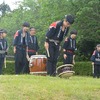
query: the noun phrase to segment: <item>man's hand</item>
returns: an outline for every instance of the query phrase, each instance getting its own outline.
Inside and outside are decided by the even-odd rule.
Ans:
[[[94,62],[92,62],[92,65],[94,65]]]
[[[67,55],[65,54],[63,56],[65,60],[67,57]]]
[[[50,47],[49,46],[48,42],[46,42],[45,41],[44,46],[46,50]]]

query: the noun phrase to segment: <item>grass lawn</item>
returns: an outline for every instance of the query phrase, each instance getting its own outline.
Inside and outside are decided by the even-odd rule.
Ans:
[[[87,77],[73,76],[69,79],[63,79],[56,77],[43,76],[25,75],[21,75],[17,76],[13,75],[1,75],[0,78],[0,100],[100,100],[100,79],[94,79],[91,77]]]

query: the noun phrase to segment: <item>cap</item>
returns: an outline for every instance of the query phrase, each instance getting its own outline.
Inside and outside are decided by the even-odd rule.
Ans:
[[[73,34],[77,35],[77,31],[76,30],[73,30],[69,33],[71,34]]]
[[[74,22],[74,17],[71,15],[65,15],[65,19],[71,24],[75,23]]]
[[[100,43],[99,45],[98,43],[96,47],[100,47]]]
[[[30,27],[30,24],[28,22],[24,22],[22,26],[26,27]]]
[[[36,30],[35,29],[34,27],[30,27],[30,31],[32,29]]]
[[[4,28],[3,31],[2,29],[3,33],[7,33],[7,32]]]
[[[4,33],[3,32],[2,28],[1,30],[0,28],[0,34]]]

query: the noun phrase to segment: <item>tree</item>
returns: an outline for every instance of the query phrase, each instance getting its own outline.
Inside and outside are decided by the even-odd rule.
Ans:
[[[81,56],[83,53],[85,57],[86,56],[91,55],[91,54],[97,43],[100,43],[100,20],[99,22],[100,18],[100,0],[71,0],[70,3],[69,11],[75,15],[75,22],[74,26],[75,25],[74,27],[78,30],[78,48],[79,54],[81,51]]]
[[[100,42],[100,21],[99,22],[100,16],[100,0],[22,0],[24,1],[20,3],[18,9],[16,9],[12,11],[9,13],[5,13],[5,16],[2,16],[0,22],[0,27],[3,28],[7,29],[9,34],[8,35],[9,41],[13,40],[11,39],[16,30],[20,29],[24,21],[28,21],[31,25],[35,27],[37,31],[37,36],[39,41],[40,49],[40,54],[45,53],[45,50],[43,45],[45,40],[45,35],[48,28],[51,23],[58,20],[63,20],[65,14],[71,14],[75,16],[75,23],[72,25],[70,31],[73,27],[74,28],[77,30],[78,30],[78,35],[77,39],[78,43],[78,53],[82,55],[84,54],[90,55],[90,54],[93,50],[96,44]],[[85,47],[87,48],[84,48]]]
[[[7,12],[11,12],[11,10],[9,6],[10,5],[5,4],[5,3],[4,1],[1,5],[0,3],[0,12],[2,16],[6,14]]]

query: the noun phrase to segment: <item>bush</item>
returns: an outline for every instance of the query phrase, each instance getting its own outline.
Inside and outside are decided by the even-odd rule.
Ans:
[[[73,68],[73,70],[74,70],[76,75],[82,75],[91,76],[92,74],[92,67],[91,62],[77,62]]]
[[[75,75],[79,75],[84,76],[82,75],[87,76],[91,76],[92,74],[92,67],[91,62],[76,62],[75,66],[73,68],[74,72],[75,70]],[[4,68],[3,66],[3,74],[8,74],[8,75],[16,73],[14,71],[14,61],[7,61],[7,68]],[[63,64],[63,62],[58,62],[57,65],[57,67]]]
[[[92,74],[92,67],[91,62],[76,62],[76,63],[73,68],[74,72],[75,70],[75,75],[87,76],[91,76]],[[63,64],[62,62],[58,62],[57,65],[57,67]]]
[[[8,67],[4,68],[3,66],[3,74],[8,74],[8,75],[16,73],[14,72],[14,68],[15,64],[14,66],[14,61],[7,61],[6,66]]]

